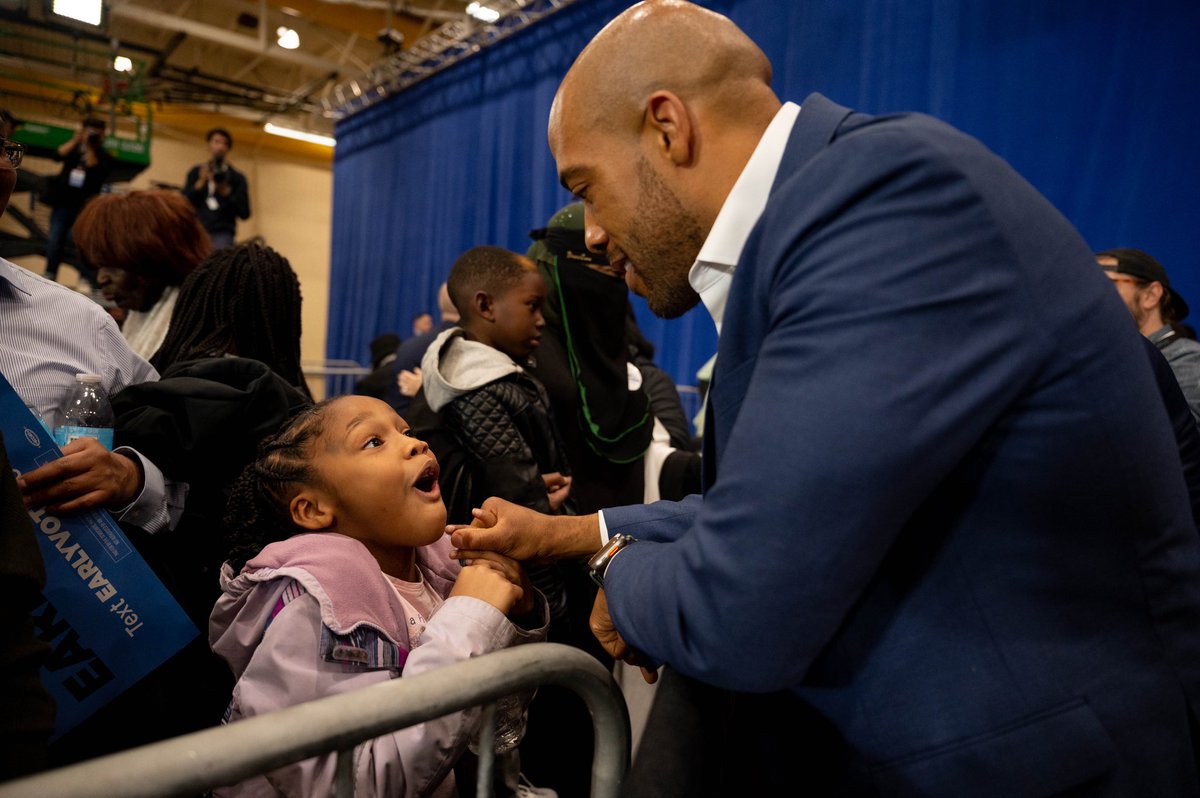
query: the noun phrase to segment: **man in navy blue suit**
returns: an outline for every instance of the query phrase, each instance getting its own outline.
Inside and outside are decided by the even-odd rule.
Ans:
[[[563,184],[585,202],[587,241],[643,288],[655,313],[673,317],[703,300],[721,333],[704,434],[705,495],[574,518],[546,518],[491,498],[477,514],[479,527],[452,530],[461,555],[494,547],[526,560],[588,555],[604,544],[593,566],[604,587],[593,613],[593,629],[613,655],[646,665],[664,664],[704,684],[740,693],[788,692],[823,729],[821,762],[774,762],[797,790],[811,779],[818,793],[957,796],[1106,795],[1195,795],[1199,792],[1193,728],[1200,701],[1200,551],[1172,433],[1140,341],[1082,239],[1046,200],[981,143],[925,115],[870,117],[811,94],[800,106],[776,99],[766,56],[727,19],[684,2],[646,2],[621,13],[585,49],[558,88],[548,134]]]

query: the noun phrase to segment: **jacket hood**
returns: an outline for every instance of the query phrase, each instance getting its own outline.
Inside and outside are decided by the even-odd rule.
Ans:
[[[246,464],[254,461],[259,441],[278,430],[286,419],[312,401],[259,361],[237,357],[222,357],[180,362],[166,368],[162,380],[131,385],[112,397],[117,443],[135,448],[159,466],[170,478],[194,484],[228,487]]]
[[[466,338],[463,329],[454,327],[439,334],[422,359],[422,387],[428,404],[433,411],[437,412],[460,396],[509,375],[524,371],[509,356],[490,346]]]
[[[397,595],[367,548],[357,540],[335,533],[300,534],[268,545],[236,575],[228,564],[223,565],[220,578],[222,591],[209,620],[209,641],[213,651],[227,661],[238,679],[261,641],[263,631],[286,599],[284,594],[294,581],[319,602],[322,624],[336,634],[345,635],[362,626],[369,626],[406,651],[410,647],[403,619],[406,613]],[[417,565],[438,595],[447,596],[461,567],[447,555],[452,548],[448,537],[442,537],[435,543],[417,550]]]

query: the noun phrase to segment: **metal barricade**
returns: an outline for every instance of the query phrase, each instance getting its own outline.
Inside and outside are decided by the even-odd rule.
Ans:
[[[317,360],[313,361],[302,361],[301,367],[307,379],[323,381],[324,398],[352,393],[358,380],[371,373],[371,369],[351,360]]]
[[[703,403],[703,399],[697,386],[681,385],[677,385],[676,387],[685,416],[690,423],[694,421]],[[701,434],[702,430],[692,430],[695,435]]]
[[[596,732],[591,787],[592,798],[615,798],[629,761],[629,720],[623,697],[608,671],[586,652],[558,644],[540,643],[520,646],[450,665],[418,676],[401,678],[345,694],[324,698],[265,715],[159,742],[0,785],[0,798],[86,798],[191,796],[330,751],[339,751],[337,796],[353,796],[352,749],[361,742],[469,707],[493,702],[500,697],[544,684],[560,685],[579,694],[589,709]],[[491,783],[480,777],[481,795]],[[490,773],[490,764],[481,760],[480,769]]]

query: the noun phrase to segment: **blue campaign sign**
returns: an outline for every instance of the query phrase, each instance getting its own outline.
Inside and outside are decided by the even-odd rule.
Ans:
[[[32,612],[37,634],[53,648],[43,672],[42,680],[57,702],[55,738],[66,732],[156,668],[200,633],[106,511],[91,511],[61,516],[50,515],[43,509],[30,509],[47,574],[44,603]],[[18,476],[62,455],[53,440],[5,378],[0,374],[0,421],[12,468]]]

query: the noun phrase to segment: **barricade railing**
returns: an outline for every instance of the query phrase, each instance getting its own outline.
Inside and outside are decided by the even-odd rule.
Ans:
[[[366,740],[477,705],[485,705],[487,718],[498,698],[545,684],[566,687],[581,696],[593,719],[595,737],[591,790],[593,798],[616,798],[629,760],[629,720],[623,697],[608,671],[587,653],[560,644],[542,643],[519,646],[451,665],[417,676],[400,678],[341,695],[324,698],[257,717],[155,743],[0,785],[0,798],[84,798],[192,796],[334,750],[339,753],[336,788],[338,797],[353,795],[353,748]],[[481,755],[479,789],[484,796],[490,786],[491,759]],[[486,739],[481,739],[481,751],[490,748]]]
[[[702,404],[702,398],[698,386],[682,385],[677,385],[676,388],[686,417],[690,424],[698,413]],[[699,430],[694,432],[699,435]]]
[[[330,397],[353,393],[355,384],[363,377],[371,373],[371,369],[351,360],[307,360],[301,362],[301,367],[306,377],[313,380],[324,379],[324,397]]]

